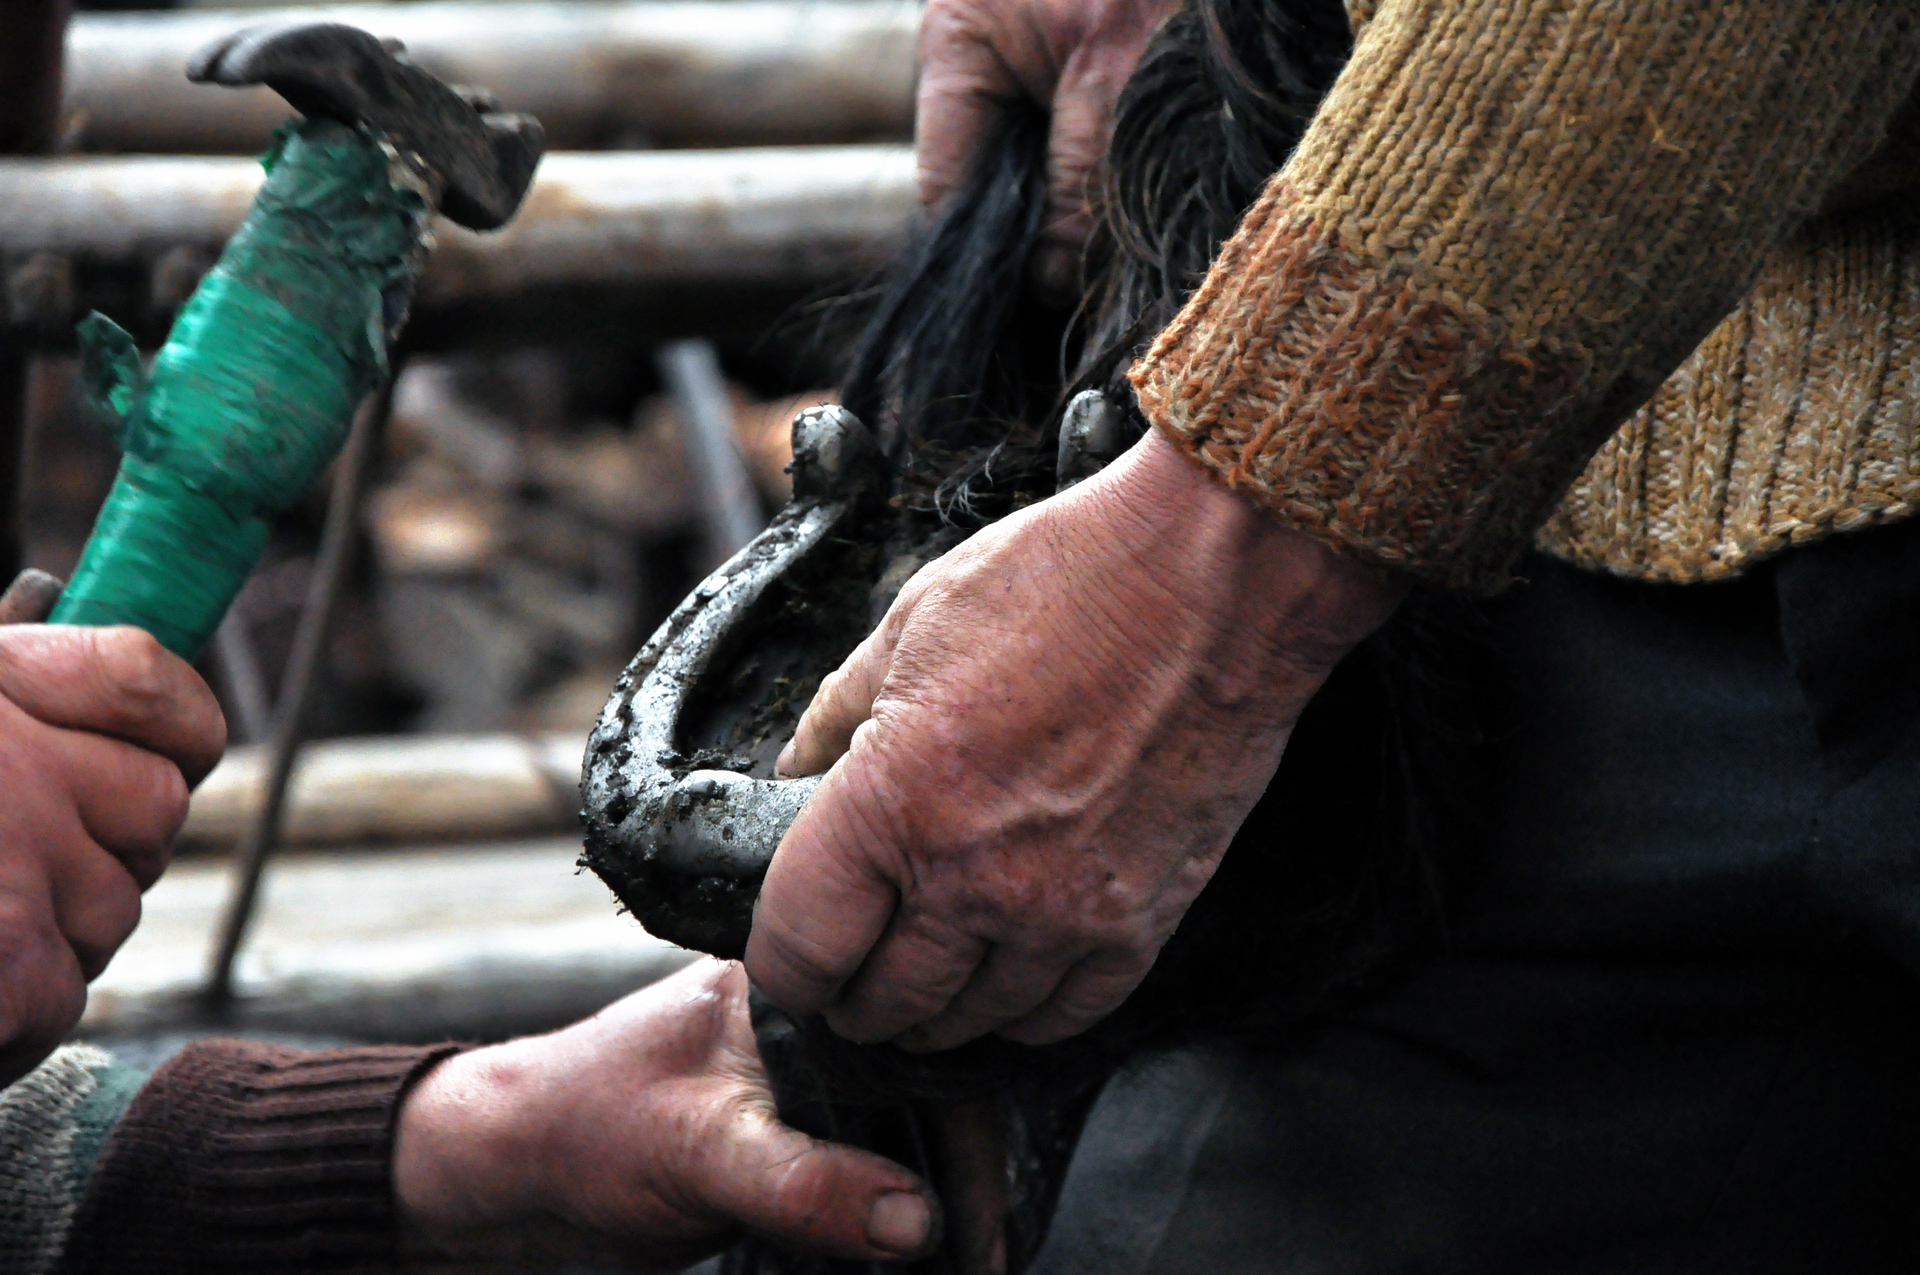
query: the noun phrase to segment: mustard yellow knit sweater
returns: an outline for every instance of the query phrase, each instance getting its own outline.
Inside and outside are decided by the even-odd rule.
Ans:
[[[1920,509],[1920,228],[1920,114],[1910,106],[1920,74],[1920,8],[1911,0],[1389,0],[1355,0],[1356,51],[1290,163],[1269,185],[1194,296],[1131,373],[1145,413],[1201,463],[1302,529],[1365,559],[1459,588],[1496,589],[1530,540],[1564,559],[1643,578],[1687,581],[1726,576],[1786,545]]]

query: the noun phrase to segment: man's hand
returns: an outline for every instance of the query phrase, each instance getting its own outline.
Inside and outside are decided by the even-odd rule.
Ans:
[[[1176,0],[929,0],[922,19],[916,129],[919,192],[923,205],[932,210],[965,181],[1002,101],[1024,97],[1051,110],[1048,170],[1049,204],[1045,225],[1028,268],[1047,295],[1064,300],[1077,296],[1079,258],[1092,223],[1087,201],[1089,178],[1104,157],[1112,132],[1114,103],[1156,28],[1176,6]]]
[[[140,919],[140,895],[167,866],[173,837],[185,817],[189,789],[211,769],[225,746],[225,723],[212,693],[189,666],[139,629],[0,625],[0,873],[0,1084],[9,1083],[39,1063],[77,1022],[86,1000],[85,984],[100,973]]]
[[[818,1142],[779,1123],[748,1022],[745,977],[738,964],[704,961],[564,1031],[456,1056],[429,1072],[402,1102],[394,1156],[394,1188],[412,1248],[452,1256],[613,1263],[635,1270],[678,1270],[747,1230],[793,1249],[867,1261],[922,1257],[938,1240],[937,1212],[926,1184],[895,1164],[863,1151]]]
[[[1192,466],[1153,432],[1101,475],[989,527],[914,576],[877,629],[820,688],[780,766],[789,775],[831,770],[783,840],[764,882],[745,959],[752,978],[771,1000],[796,1014],[820,1009],[843,1036],[922,1049],[946,1049],[988,1032],[1035,1044],[1068,1038],[1110,1012],[1141,979],[1275,771],[1293,721],[1341,655],[1382,622],[1400,596],[1398,587],[1288,528]]]

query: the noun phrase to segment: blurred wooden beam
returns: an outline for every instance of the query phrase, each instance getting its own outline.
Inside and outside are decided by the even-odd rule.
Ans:
[[[478,845],[290,855],[278,862],[265,888],[260,914],[236,968],[236,999],[219,1015],[210,1014],[199,995],[207,940],[225,891],[225,863],[209,858],[179,860],[144,898],[141,926],[93,986],[77,1035],[137,1052],[141,1042],[171,1035],[241,1031],[377,1041],[493,1040],[561,1027],[698,958],[641,931],[595,877],[577,871],[578,837]]]
[[[539,115],[553,149],[837,142],[906,138],[911,130],[918,6],[910,0],[606,0],[564,3],[350,5],[297,9],[81,15],[71,28],[65,114],[78,149],[105,152],[253,154],[263,149],[288,108],[267,89],[244,92],[186,83],[182,70],[189,55],[209,40],[243,26],[325,18],[403,40],[414,59],[449,81],[481,85],[501,95],[505,107]]]
[[[509,329],[530,298],[565,291],[577,297],[619,298],[666,288],[816,288],[855,279],[893,253],[914,216],[913,161],[908,146],[866,146],[549,154],[520,216],[503,231],[481,236],[445,222],[416,300],[415,331],[432,328],[435,312],[485,307]],[[252,159],[170,157],[62,157],[0,161],[0,261],[28,264],[69,281],[63,289],[43,289],[50,312],[12,316],[11,332],[42,342],[69,343],[72,320],[97,307],[143,338],[157,335],[244,215],[262,175]]]
[[[404,735],[315,741],[302,750],[289,785],[282,837],[290,844],[356,845],[473,841],[565,831],[577,827],[579,769],[585,740],[575,736]],[[229,847],[254,818],[266,793],[267,759],[262,746],[234,747],[195,792],[178,842],[184,850]]]

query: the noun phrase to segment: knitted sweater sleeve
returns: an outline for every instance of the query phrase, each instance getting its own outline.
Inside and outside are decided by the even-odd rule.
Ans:
[[[390,1166],[394,1118],[409,1083],[456,1047],[372,1047],[313,1052],[241,1041],[204,1041],[191,1045],[158,1070],[132,1101],[102,1148],[68,1233],[61,1275],[208,1275],[224,1271],[336,1272],[392,1270],[396,1253]]]
[[[1356,556],[1450,586],[1491,590],[1587,459],[1744,295],[1767,253],[1874,150],[1920,75],[1920,19],[1906,0],[1383,0],[1298,150],[1252,208],[1200,287],[1131,373],[1143,412],[1203,466],[1270,506],[1284,521]]]

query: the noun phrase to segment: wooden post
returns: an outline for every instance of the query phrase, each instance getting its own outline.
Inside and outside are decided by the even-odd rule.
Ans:
[[[0,8],[0,154],[38,153],[50,149],[58,134],[64,45],[71,0],[13,0]],[[0,335],[0,580],[10,580],[22,565],[23,533],[21,518],[24,447],[26,440],[30,351],[24,345]],[[11,305],[11,285],[6,300]]]
[[[24,528],[22,522],[24,482],[23,468],[27,430],[28,383],[31,354],[27,349],[0,336],[0,581],[11,581],[24,564]]]
[[[64,41],[70,10],[70,0],[11,0],[0,8],[0,153],[35,153],[50,150],[58,134]]]

